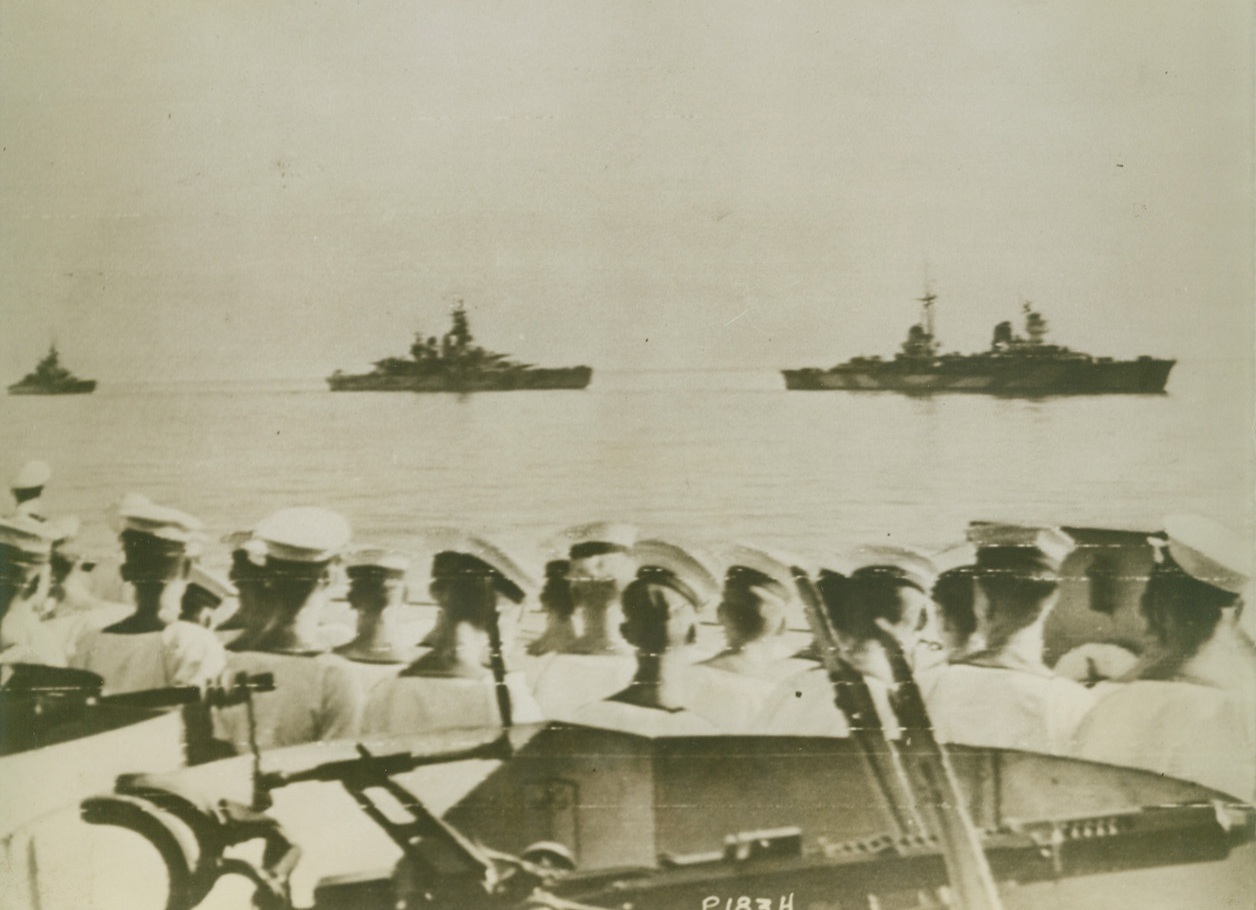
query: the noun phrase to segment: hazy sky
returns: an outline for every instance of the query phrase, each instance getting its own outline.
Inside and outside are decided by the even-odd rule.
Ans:
[[[315,376],[405,350],[412,330],[444,331],[449,303],[465,297],[481,342],[532,361],[623,369],[830,364],[855,353],[892,352],[912,319],[926,276],[940,297],[939,331],[948,347],[974,349],[1027,298],[1044,308],[1060,341],[1100,353],[1251,358],[1253,277],[1253,16],[1250,2],[1007,2],[595,2],[168,0],[6,0],[0,7],[0,298],[5,382],[18,378],[54,333],[75,371],[103,380]]]

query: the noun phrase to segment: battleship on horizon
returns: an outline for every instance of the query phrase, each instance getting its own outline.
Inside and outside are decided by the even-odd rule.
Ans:
[[[469,392],[531,390],[584,389],[592,379],[592,368],[585,366],[558,368],[541,368],[511,360],[507,355],[486,350],[474,343],[464,306],[460,300],[451,313],[452,328],[439,340],[416,333],[409,357],[391,357],[376,361],[370,374],[347,374],[338,370],[326,379],[332,391],[358,391]]]
[[[933,308],[936,296],[928,291],[922,299],[921,321],[911,326],[899,352],[889,361],[877,356],[858,356],[829,369],[811,368],[782,370],[788,390],[892,391],[911,394],[970,393],[1025,397],[1098,394],[1162,394],[1176,360],[1141,356],[1131,361],[1095,356],[1046,342],[1047,320],[1028,303],[1024,303],[1025,337],[1015,334],[1010,320],[996,324],[990,349],[976,354],[942,353],[934,331]]]
[[[48,353],[39,361],[34,370],[17,382],[8,386],[8,393],[12,395],[48,395],[87,394],[94,391],[97,384],[96,380],[80,379],[60,364],[59,353],[54,342],[50,347]]]

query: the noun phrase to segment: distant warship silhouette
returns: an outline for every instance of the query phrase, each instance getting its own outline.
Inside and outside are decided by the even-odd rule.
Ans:
[[[10,395],[51,395],[86,394],[94,391],[97,384],[96,380],[80,379],[60,364],[59,353],[54,342],[48,352],[39,362],[33,371],[29,373],[18,382],[7,387]]]
[[[541,368],[511,360],[507,355],[489,351],[474,343],[464,305],[460,301],[451,313],[452,327],[440,340],[417,333],[410,349],[410,357],[389,357],[375,362],[373,371],[365,374],[347,374],[338,370],[326,379],[332,391],[360,391],[465,392],[529,390],[585,389],[593,376],[591,367]]]
[[[990,350],[972,354],[942,353],[934,331],[933,306],[937,296],[928,291],[922,299],[922,319],[910,327],[907,338],[891,361],[874,356],[860,356],[828,369],[811,368],[782,370],[788,390],[891,391],[916,394],[949,393],[971,393],[1028,397],[1119,393],[1144,394],[1163,392],[1175,360],[1141,356],[1131,361],[1098,357],[1046,342],[1047,320],[1028,303],[1023,304],[1026,338],[1016,335],[1009,320],[996,324]]]

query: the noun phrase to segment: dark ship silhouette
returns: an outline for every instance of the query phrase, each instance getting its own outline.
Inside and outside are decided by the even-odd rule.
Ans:
[[[39,361],[35,369],[18,382],[8,386],[8,393],[14,395],[47,395],[86,394],[94,391],[97,384],[96,380],[87,380],[76,377],[60,363],[58,351],[54,342],[50,347],[46,356]]]
[[[1054,395],[1162,393],[1176,360],[1140,356],[1132,361],[1098,357],[1046,342],[1047,320],[1028,303],[1024,304],[1026,338],[1016,335],[1009,320],[996,324],[990,350],[974,354],[942,353],[934,331],[933,306],[936,296],[930,292],[920,299],[923,305],[921,321],[911,326],[906,340],[892,361],[873,356],[857,357],[827,370],[815,368],[782,370],[788,390],[892,391],[915,394],[970,393],[1030,397]]]
[[[485,391],[583,389],[589,384],[592,374],[591,367],[541,368],[511,360],[507,355],[489,351],[475,344],[463,304],[460,300],[451,313],[452,327],[440,340],[417,332],[408,357],[391,357],[375,362],[373,371],[365,374],[347,374],[338,370],[326,380],[332,391],[478,392]]]

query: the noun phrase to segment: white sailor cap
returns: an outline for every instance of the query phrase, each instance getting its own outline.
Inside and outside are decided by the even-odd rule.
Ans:
[[[376,547],[355,549],[346,554],[344,561],[345,570],[349,577],[370,576],[397,579],[403,578],[410,569],[411,561],[406,555],[394,550]]]
[[[559,536],[567,545],[569,558],[575,560],[612,553],[626,553],[631,551],[639,535],[638,528],[625,522],[599,521],[575,526],[564,530]]]
[[[761,587],[779,587],[777,594],[787,600],[793,600],[796,595],[796,585],[790,565],[800,565],[800,561],[784,553],[747,544],[735,544],[723,554],[727,568],[725,580],[730,581],[746,578],[748,569],[750,585]]]
[[[499,590],[517,604],[537,588],[536,573],[521,560],[507,553],[498,546],[484,538],[456,528],[433,528],[422,535],[433,554],[432,576],[491,570],[497,581]]]
[[[280,510],[263,519],[254,529],[253,537],[263,542],[269,559],[299,563],[317,564],[329,562],[340,554],[351,538],[351,529],[346,519],[338,513],[322,507],[294,507]]]
[[[1232,594],[1243,594],[1252,579],[1251,552],[1233,531],[1212,519],[1195,515],[1173,515],[1165,518],[1163,524],[1167,542],[1165,546],[1172,559],[1186,574],[1199,581]]]
[[[54,541],[53,536],[48,527],[48,523],[21,514],[0,519],[0,545],[15,553],[22,562],[44,562],[49,559]]]
[[[189,587],[198,587],[221,602],[238,594],[237,589],[228,580],[196,563],[190,570],[187,582]]]
[[[937,568],[927,554],[912,547],[892,545],[865,545],[852,550],[851,559],[856,568],[854,573],[867,575],[876,572],[890,576],[896,581],[913,587],[926,594],[930,592],[938,574]]]
[[[970,541],[951,546],[939,551],[930,554],[929,558],[939,575],[951,570],[967,566],[975,565],[977,557],[977,549]]]
[[[119,533],[134,532],[172,543],[182,544],[189,549],[201,541],[203,525],[200,520],[189,514],[180,510],[155,504],[147,497],[140,494],[127,494],[118,506],[116,513],[116,526]]]
[[[51,468],[47,463],[41,460],[34,460],[25,462],[13,477],[10,483],[10,488],[14,490],[22,490],[38,488],[44,486],[51,478]]]
[[[657,539],[638,540],[632,552],[639,566],[637,578],[648,578],[652,570],[661,570],[683,586],[681,592],[697,607],[701,607],[717,599],[720,589],[720,581],[711,567],[711,561],[707,554],[672,543]]]
[[[1027,526],[986,522],[972,522],[968,530],[968,540],[977,547],[977,564],[982,570],[1049,579],[1057,577],[1061,567],[1075,545],[1074,540],[1061,529],[1054,527]]]

